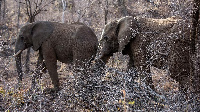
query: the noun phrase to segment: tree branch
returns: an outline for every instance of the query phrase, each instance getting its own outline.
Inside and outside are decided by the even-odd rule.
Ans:
[[[53,3],[54,0],[51,1],[42,6],[42,4],[43,0],[41,0],[39,4],[38,2],[37,8],[35,10],[33,14],[35,16],[39,14],[41,12],[46,10],[44,8],[50,4]]]
[[[29,9],[28,2],[27,0],[26,1],[25,3],[26,7],[26,12],[29,17],[30,17]]]

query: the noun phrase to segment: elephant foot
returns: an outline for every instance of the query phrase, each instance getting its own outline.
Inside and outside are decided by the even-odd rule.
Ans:
[[[46,94],[53,94],[58,92],[59,90],[59,88],[46,88],[46,90],[45,88],[43,92]]]

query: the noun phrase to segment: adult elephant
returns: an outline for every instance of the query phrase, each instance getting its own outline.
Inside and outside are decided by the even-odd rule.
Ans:
[[[24,26],[20,29],[19,35],[16,41],[15,47],[16,65],[17,70],[19,79],[19,81],[22,81],[22,76],[23,76],[21,64],[21,55],[22,51],[26,49],[26,48],[33,47],[33,50],[38,51],[39,49],[39,55],[37,64],[37,68],[42,65],[47,68],[48,71],[55,89],[59,89],[59,82],[57,70],[57,60],[58,60],[64,63],[72,63],[76,65],[76,66],[80,66],[84,64],[84,62],[86,62],[92,59],[96,54],[98,46],[98,40],[91,28],[82,23],[76,23],[70,24],[53,22],[41,21],[39,22],[32,23]],[[45,65],[43,62],[44,59],[45,63]]]
[[[137,71],[143,81],[152,88],[154,88],[150,72],[150,66],[154,66],[158,68],[169,68],[170,76],[176,80],[180,83],[180,88],[182,91],[186,87],[185,84],[189,83],[189,78],[188,78],[190,70],[189,69],[189,43],[188,45],[189,40],[187,40],[189,37],[189,25],[184,25],[183,21],[174,18],[158,19],[135,17],[127,16],[129,17],[124,17],[118,20],[112,21],[105,26],[100,42],[100,56],[96,59],[101,59],[106,64],[108,60],[115,52],[120,52],[124,55],[129,55],[130,59],[128,64],[128,68],[134,67]]]

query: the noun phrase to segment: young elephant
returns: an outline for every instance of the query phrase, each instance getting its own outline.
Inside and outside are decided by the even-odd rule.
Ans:
[[[32,23],[24,26],[20,29],[19,36],[16,41],[15,48],[16,64],[18,75],[19,81],[22,81],[22,76],[23,76],[21,64],[21,55],[22,51],[32,46],[35,51],[39,50],[39,54],[37,66],[39,67],[39,65],[44,65],[43,60],[44,58],[46,67],[50,75],[53,84],[55,89],[59,89],[59,82],[57,70],[57,60],[58,60],[64,63],[72,63],[78,66],[79,64],[80,66],[85,62],[86,62],[90,60],[96,55],[98,44],[98,40],[92,29],[82,23],[76,23],[70,24],[53,22],[41,21],[39,22]]]
[[[135,18],[128,16],[111,22],[106,25],[103,31],[102,37],[100,41],[101,45],[100,52],[100,56],[96,59],[101,59],[105,64],[108,60],[111,55],[116,52],[120,52],[125,55],[129,55],[130,58],[128,68],[134,67],[139,72],[141,80],[143,81],[152,88],[154,88],[152,82],[150,71],[150,66],[154,66],[158,68],[169,68],[170,76],[180,83],[180,89],[185,92],[184,88],[187,88],[186,84],[190,82],[188,78],[190,72],[189,65],[189,48],[188,39],[190,32],[188,25],[184,25],[184,29],[183,30],[182,20],[178,23],[176,19],[173,18],[161,19],[143,18],[139,17]]]
[[[139,30],[139,25],[136,19],[130,16],[128,16],[111,22],[106,25],[103,31],[101,40],[100,41],[101,47],[100,51],[98,59],[100,59],[105,63],[107,63],[108,59],[116,52],[120,52],[124,55],[129,55],[130,59],[128,64],[128,68],[135,67],[143,74],[142,79],[143,80],[145,80],[146,84],[151,86],[153,88],[151,75],[145,74],[150,72],[150,70],[147,65],[146,63],[145,50],[143,44],[144,44],[143,40],[140,40],[143,38],[138,38]]]

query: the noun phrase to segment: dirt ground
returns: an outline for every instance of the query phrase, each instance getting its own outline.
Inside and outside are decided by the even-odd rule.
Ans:
[[[60,82],[61,90],[57,93],[44,94],[44,90],[48,88],[53,88],[48,72],[42,75],[42,78],[38,81],[36,89],[32,90],[31,87],[31,78],[34,73],[38,53],[31,50],[30,63],[30,73],[24,73],[22,84],[20,91],[17,88],[17,73],[15,65],[15,60],[13,56],[14,52],[13,48],[14,44],[7,44],[3,43],[5,44],[1,44],[0,50],[0,106],[0,110],[3,111],[24,111],[22,110],[29,111],[56,111],[54,110],[63,111],[101,111],[105,110],[110,111],[132,111],[136,110],[151,111],[160,110],[164,111],[193,110],[187,108],[193,108],[190,103],[191,99],[189,100],[183,100],[180,98],[180,94],[178,90],[178,84],[174,80],[170,78],[167,70],[161,70],[154,67],[151,67],[152,76],[154,85],[156,90],[153,91],[144,85],[137,78],[133,83],[133,80],[129,81],[131,74],[125,73],[128,61],[128,56],[122,56],[119,54],[115,54],[110,60],[107,66],[106,72],[105,76],[100,73],[96,74],[90,71],[92,69],[88,68],[80,72],[74,72],[72,65],[68,65],[58,62],[58,70]],[[25,66],[24,68],[26,52],[25,50],[22,56],[23,71],[25,71]],[[198,101],[194,105],[199,105]],[[183,104],[184,101],[187,104]],[[154,97],[149,97],[149,95]]]

